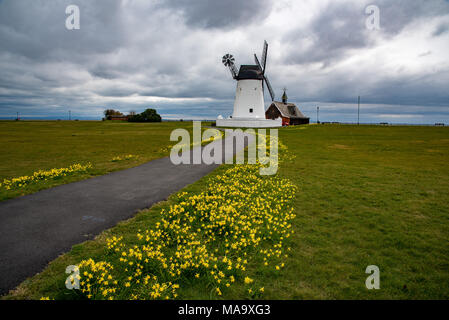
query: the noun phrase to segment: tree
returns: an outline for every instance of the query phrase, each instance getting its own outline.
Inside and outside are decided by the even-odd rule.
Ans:
[[[113,109],[108,109],[104,111],[104,113],[106,117],[111,116],[120,116],[124,115],[120,112]]]
[[[135,115],[129,117],[128,121],[131,122],[161,122],[162,120],[161,116],[158,114],[157,113],[155,109],[146,109],[143,113]]]
[[[105,119],[106,120],[111,120],[111,117],[116,116],[123,116],[123,113],[120,112],[113,109],[108,109],[104,111]]]

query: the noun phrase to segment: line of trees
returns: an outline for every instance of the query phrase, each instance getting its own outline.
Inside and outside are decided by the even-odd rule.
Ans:
[[[161,116],[159,115],[155,109],[147,109],[143,112],[139,114],[136,114],[136,112],[132,111],[126,116],[122,113],[119,111],[112,109],[108,109],[104,111],[105,119],[106,120],[110,120],[114,117],[123,117],[123,120],[127,120],[129,122],[161,122],[162,120]]]

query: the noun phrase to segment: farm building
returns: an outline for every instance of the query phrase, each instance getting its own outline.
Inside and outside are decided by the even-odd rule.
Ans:
[[[285,126],[294,125],[309,124],[310,120],[311,119],[303,115],[296,105],[292,103],[288,103],[287,97],[285,90],[282,98],[282,102],[274,101],[273,102],[266,112],[266,119],[275,119],[282,118],[282,125]]]
[[[106,117],[106,120],[117,121],[128,121],[129,116],[123,115],[110,115]]]

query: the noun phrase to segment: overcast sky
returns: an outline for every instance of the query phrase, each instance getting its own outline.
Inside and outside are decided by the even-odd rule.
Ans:
[[[233,53],[237,64],[253,64],[253,53],[261,54],[264,39],[269,43],[267,73],[278,97],[282,96],[282,88],[287,87],[289,100],[296,103],[304,113],[316,121],[316,106],[321,106],[321,121],[357,121],[357,95],[362,96],[362,122],[430,123],[449,121],[449,0],[381,0],[363,1],[324,0],[296,1],[270,0],[220,1],[200,0],[0,0],[0,117],[15,117],[17,111],[22,117],[43,118],[66,118],[70,109],[74,118],[100,119],[105,108],[115,108],[123,112],[134,111],[140,112],[149,107],[156,108],[165,119],[214,119],[218,115],[229,116],[232,112],[236,83],[220,60],[225,53]],[[71,4],[80,6],[80,30],[66,30],[66,7]],[[368,5],[376,5],[380,10],[380,30],[369,30],[366,26],[368,15],[364,12]],[[266,93],[266,105],[271,100]]]

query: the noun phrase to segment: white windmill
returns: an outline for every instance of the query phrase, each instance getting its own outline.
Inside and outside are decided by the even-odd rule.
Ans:
[[[265,83],[273,101],[275,96],[270,83],[266,75],[266,65],[268,48],[268,44],[265,40],[261,64],[256,54],[254,56],[256,65],[241,65],[238,72],[235,64],[235,60],[233,56],[229,54],[225,55],[222,60],[223,64],[229,68],[234,79],[237,80],[237,87],[234,105],[234,111],[232,116],[228,119],[217,119],[217,126],[222,127],[250,127],[255,128],[278,127],[282,126],[282,119],[272,120],[267,120],[265,117],[264,92],[264,83]]]

